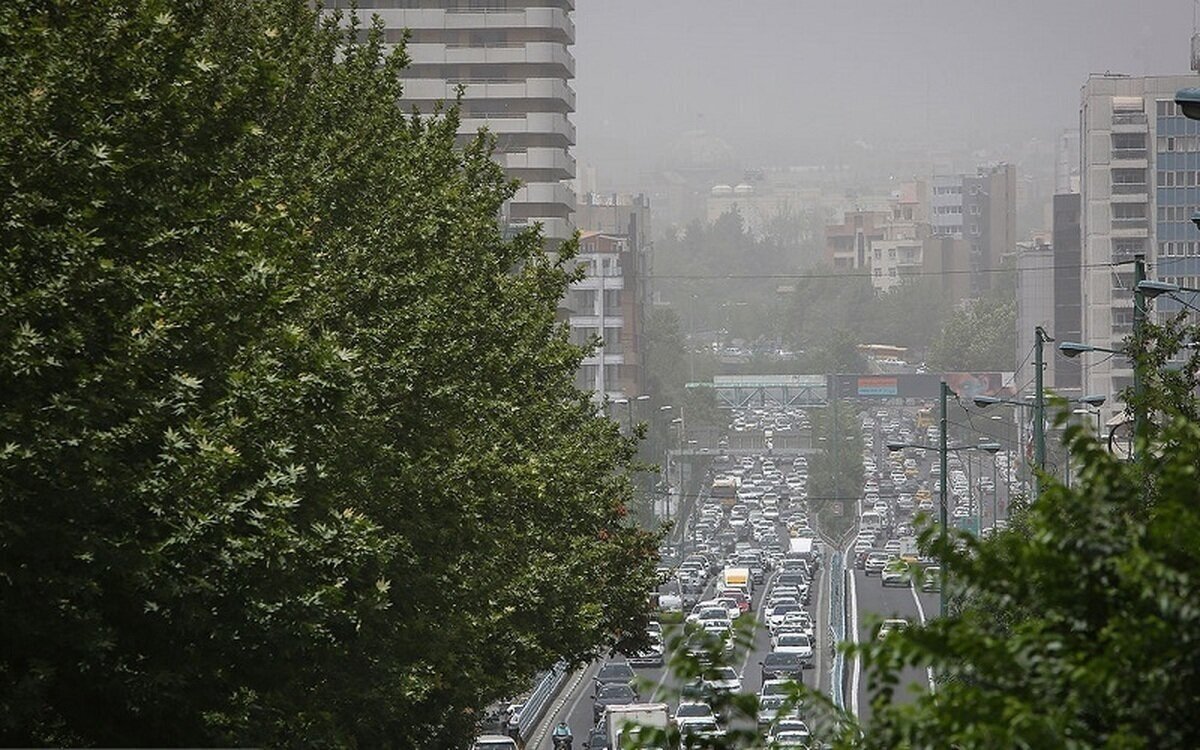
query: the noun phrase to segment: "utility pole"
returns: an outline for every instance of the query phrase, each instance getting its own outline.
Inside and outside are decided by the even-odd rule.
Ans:
[[[947,477],[948,472],[947,403],[950,389],[943,380],[940,384],[939,456],[940,474],[940,501],[939,514],[941,542],[946,543],[948,532],[948,503],[947,490],[948,486]],[[940,571],[941,582],[940,591],[940,614],[945,619],[947,612],[947,601],[945,588],[946,578],[945,562],[943,559]]]
[[[1133,454],[1136,461],[1139,457],[1141,440],[1144,436],[1145,424],[1144,382],[1139,359],[1135,358],[1132,363],[1133,373],[1133,385],[1135,404],[1134,415]],[[1145,294],[1140,287],[1140,282],[1146,280],[1145,258],[1144,254],[1135,254],[1134,259],[1134,307],[1133,330],[1135,340],[1139,340],[1144,328],[1147,310]]]
[[[1048,340],[1053,341],[1039,325],[1035,330],[1035,422],[1034,426],[1035,440],[1035,461],[1038,472],[1044,472],[1046,456],[1045,435],[1045,405],[1044,382],[1044,358],[1043,353],[1044,345]],[[1036,488],[1041,482],[1035,482]],[[1035,490],[1035,497],[1039,494]]]

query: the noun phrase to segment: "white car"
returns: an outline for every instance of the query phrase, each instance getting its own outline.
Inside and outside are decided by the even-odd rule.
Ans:
[[[684,702],[679,704],[674,716],[674,722],[682,729],[685,725],[715,723],[717,718],[708,704],[701,702]]]
[[[768,627],[772,632],[778,627],[784,623],[788,616],[796,613],[803,612],[803,608],[797,604],[781,604],[774,608],[766,618]]]
[[[781,653],[790,653],[795,654],[801,658],[804,662],[811,662],[814,654],[812,643],[807,635],[799,633],[787,633],[780,635],[774,651]]]
[[[742,688],[742,683],[740,675],[731,667],[721,667],[710,677],[705,678],[702,682],[703,688],[713,693],[720,692],[740,692]]]

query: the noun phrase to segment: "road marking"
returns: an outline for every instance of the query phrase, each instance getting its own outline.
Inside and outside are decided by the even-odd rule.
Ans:
[[[910,581],[910,591],[916,605],[921,626],[926,624],[926,616],[914,582]],[[935,692],[934,674],[931,666],[926,668],[928,682],[931,692]]]
[[[851,643],[856,645],[859,641],[858,626],[858,617],[857,612],[858,608],[855,576],[853,567],[847,567],[849,593],[848,597],[850,618],[850,629]],[[861,660],[855,653],[851,684],[851,713],[857,717],[859,711],[859,686],[861,674]]]
[[[600,664],[596,662],[578,670],[570,686],[557,701],[552,711],[548,712],[539,731],[536,735],[536,739],[526,747],[538,748],[543,745],[552,726],[557,724],[557,719],[568,720],[575,712],[586,691],[580,691],[566,713],[565,717],[561,715],[562,709],[566,701],[580,688],[585,676]]]

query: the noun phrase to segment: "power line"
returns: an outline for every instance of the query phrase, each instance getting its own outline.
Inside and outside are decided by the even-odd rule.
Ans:
[[[759,279],[768,280],[773,279],[802,280],[874,278],[870,273],[830,273],[821,273],[708,274],[649,274],[645,278],[654,279],[699,280],[736,280],[741,279],[752,280]],[[940,277],[967,274],[990,274],[1017,273],[1015,268],[982,268],[980,269],[952,269],[936,271],[916,271],[903,274],[897,278],[930,277]],[[1111,268],[1113,264],[1109,263],[1080,264],[1066,264],[1041,267],[1037,270],[1074,269],[1088,269]]]

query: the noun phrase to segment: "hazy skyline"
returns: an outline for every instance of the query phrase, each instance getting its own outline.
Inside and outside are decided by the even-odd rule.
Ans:
[[[815,2],[799,0],[577,0],[577,155],[581,163],[598,167],[601,185],[633,181],[660,162],[662,153],[686,130],[703,129],[726,140],[744,163],[796,163],[830,156],[858,141],[873,145],[936,143],[980,148],[1037,137],[1049,139],[1077,122],[1080,88],[1090,73],[1175,74],[1188,72],[1194,0],[911,0],[907,2]]]

